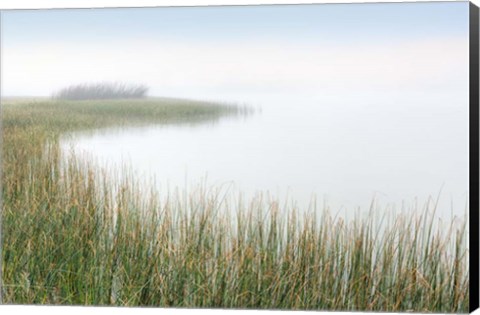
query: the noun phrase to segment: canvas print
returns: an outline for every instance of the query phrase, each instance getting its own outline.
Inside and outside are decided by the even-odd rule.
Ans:
[[[474,6],[467,2],[407,3],[276,5],[85,9],[11,10],[1,11],[1,81],[2,169],[1,292],[3,304],[23,304],[308,310],[466,313],[477,300],[478,271],[469,268],[478,255],[469,232],[473,201],[478,200],[478,188],[472,191],[471,159],[470,139],[479,117],[472,119],[471,25]]]

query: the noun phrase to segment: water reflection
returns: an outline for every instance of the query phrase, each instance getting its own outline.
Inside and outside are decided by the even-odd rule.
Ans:
[[[344,215],[360,209],[368,212],[373,199],[383,207],[405,210],[415,207],[440,194],[438,213],[442,216],[465,215],[468,187],[468,109],[436,102],[403,100],[384,102],[369,102],[325,100],[303,100],[295,101],[278,99],[260,101],[262,111],[248,116],[223,118],[210,122],[143,126],[99,131],[93,134],[78,134],[63,141],[63,148],[73,147],[77,153],[84,153],[113,168],[128,165],[138,178],[154,178],[158,189],[165,195],[176,188],[192,189],[202,183],[212,187],[227,187],[231,191],[248,199],[260,192],[268,192],[272,197],[302,208],[308,208],[315,199],[318,208],[327,207]]]

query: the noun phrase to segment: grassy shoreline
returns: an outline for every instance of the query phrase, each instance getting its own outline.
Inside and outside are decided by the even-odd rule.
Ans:
[[[469,288],[465,224],[452,223],[447,233],[436,227],[428,216],[411,217],[399,215],[379,234],[371,218],[347,223],[326,213],[322,217],[290,211],[287,216],[279,215],[282,210],[276,202],[267,204],[254,201],[227,205],[219,196],[201,191],[191,195],[188,204],[173,196],[168,202],[160,204],[154,193],[138,192],[134,178],[126,178],[114,195],[108,175],[100,184],[95,178],[98,168],[72,157],[66,168],[60,167],[59,137],[69,132],[130,125],[209,122],[226,115],[239,114],[239,108],[211,103],[180,100],[157,100],[130,101],[51,101],[6,105],[2,108],[3,140],[3,246],[2,251],[3,297],[5,303],[201,307],[379,311],[468,312]],[[226,208],[234,209],[237,215],[233,220]]]

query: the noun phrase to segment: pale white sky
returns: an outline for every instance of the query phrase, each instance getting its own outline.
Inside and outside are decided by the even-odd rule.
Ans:
[[[358,89],[366,93],[395,91],[405,93],[438,90],[451,95],[464,93],[468,82],[468,2],[455,3],[439,3],[291,6],[131,9],[26,11],[10,11],[3,14],[3,41],[2,54],[3,96],[46,96],[67,85],[86,82],[109,81],[143,83],[149,86],[151,95],[219,99],[228,99],[254,93],[326,94]]]
[[[166,94],[191,97],[197,94],[210,94],[230,92],[238,93],[259,90],[271,91],[279,89],[290,89],[301,93],[349,88],[366,90],[373,89],[454,89],[468,86],[468,41],[456,38],[417,41],[389,46],[372,45],[368,47],[351,45],[326,47],[313,43],[300,46],[290,46],[286,43],[241,42],[237,43],[223,43],[215,45],[174,41],[158,43],[133,39],[128,47],[122,47],[122,43],[97,44],[91,47],[79,47],[57,43],[46,43],[37,47],[28,43],[4,49],[3,69],[4,81],[4,95],[48,95],[54,90],[70,84],[95,81],[120,81],[144,83],[150,86],[152,95]]]

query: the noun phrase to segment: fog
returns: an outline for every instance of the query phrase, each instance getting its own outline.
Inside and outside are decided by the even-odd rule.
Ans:
[[[214,125],[174,126],[104,132],[94,135],[77,135],[73,144],[65,140],[65,149],[70,146],[104,163],[116,166],[127,160],[139,176],[152,175],[158,176],[161,187],[194,185],[207,176],[213,184],[229,182],[246,195],[268,190],[283,198],[287,196],[306,205],[313,193],[337,208],[367,208],[373,197],[380,197],[383,202],[401,205],[403,201],[426,200],[442,191],[442,213],[464,214],[468,191],[468,44],[467,3],[446,3],[433,6],[426,4],[388,4],[320,6],[287,6],[228,8],[191,8],[33,12],[4,14],[2,52],[2,90],[4,96],[46,96],[68,85],[86,82],[130,82],[150,86],[150,95],[217,101],[249,105],[263,110],[245,120],[225,119]]]
[[[4,79],[3,91],[6,96],[25,95],[48,96],[54,91],[71,84],[102,81],[139,82],[150,86],[150,95],[242,101],[252,94],[268,94],[281,92],[288,95],[306,95],[322,97],[339,93],[384,94],[398,93],[437,94],[442,93],[444,97],[454,99],[464,94],[468,80],[468,41],[464,38],[447,38],[396,43],[389,45],[376,44],[362,45],[319,45],[314,42],[297,46],[287,42],[245,42],[209,43],[164,41],[130,40],[126,48],[122,43],[99,44],[83,47],[50,43],[34,46],[26,43],[4,49],[2,70]]]

